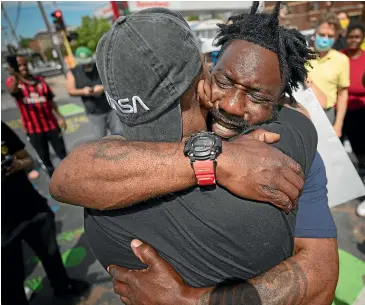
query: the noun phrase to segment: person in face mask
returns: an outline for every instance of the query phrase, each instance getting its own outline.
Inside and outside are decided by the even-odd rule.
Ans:
[[[339,138],[342,134],[342,128],[347,107],[348,89],[350,82],[349,72],[350,68],[349,64],[349,60],[347,56],[333,49],[335,38],[340,29],[340,25],[336,15],[329,13],[321,19],[315,33],[315,50],[317,53],[317,58],[310,61],[310,66],[308,68],[308,79],[321,90],[326,96],[326,103],[324,109],[328,118],[333,125],[335,132]]]
[[[349,26],[350,20],[348,15],[346,12],[342,11],[337,14],[341,28],[339,32],[339,33],[338,37],[333,46],[333,50],[334,49],[338,51],[345,49],[347,45],[346,44],[346,38],[345,38],[348,26]]]

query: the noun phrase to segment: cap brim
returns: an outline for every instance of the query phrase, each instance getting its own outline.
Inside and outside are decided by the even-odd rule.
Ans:
[[[88,57],[90,58],[77,58],[76,60],[78,65],[79,64],[90,64],[95,62],[94,58],[92,57]]]
[[[122,134],[126,140],[132,141],[157,142],[180,142],[182,138],[182,117],[181,112],[180,101],[175,103],[168,109],[159,117],[150,122],[149,122],[135,126],[129,126],[122,122],[123,128]]]

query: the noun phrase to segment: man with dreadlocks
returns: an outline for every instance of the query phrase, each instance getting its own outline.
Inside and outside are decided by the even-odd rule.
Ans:
[[[112,263],[133,269],[146,267],[134,255],[128,245],[133,238],[139,238],[152,245],[181,275],[186,283],[196,287],[212,286],[223,281],[254,278],[265,271],[265,276],[256,279],[262,289],[254,295],[253,304],[276,297],[308,300],[315,297],[330,298],[336,284],[337,269],[336,233],[326,200],[326,180],[324,168],[319,156],[314,157],[316,149],[316,134],[313,124],[300,113],[278,105],[283,99],[283,93],[290,93],[306,76],[304,64],[312,55],[305,46],[305,39],[295,32],[279,28],[277,23],[278,6],[272,16],[256,14],[257,5],[253,6],[252,12],[234,20],[230,26],[222,26],[219,43],[224,44],[210,82],[201,71],[201,59],[191,31],[180,14],[161,9],[144,10],[131,16],[120,18],[101,40],[97,50],[97,65],[110,102],[122,121],[127,142],[112,138],[85,145],[75,150],[54,175],[50,186],[52,195],[60,200],[88,207],[85,219],[85,229],[92,251],[105,268]],[[245,135],[222,144],[223,152],[215,159],[220,146],[219,138],[215,134],[198,131],[205,130],[207,109],[210,109],[212,129],[223,138],[227,139],[260,127],[280,134],[280,141],[274,145],[298,162],[307,176],[305,189],[299,203],[300,208],[293,240],[295,213],[286,214],[271,205],[259,203],[253,200],[264,201],[287,207],[286,202],[294,203],[302,187],[298,172],[290,166],[283,166],[281,154],[276,149]],[[170,299],[167,290],[140,304],[177,304],[182,292],[189,291],[178,274],[174,273],[172,279],[166,277],[174,289],[175,299]],[[137,295],[142,297],[154,290],[152,285],[147,284]],[[211,159],[190,160],[206,149]],[[275,183],[261,180],[268,172],[275,173]],[[263,33],[267,27],[278,40],[267,39]],[[189,138],[185,147],[186,157],[181,153],[185,144],[177,143],[183,137]],[[123,300],[127,305],[138,299],[132,295]],[[203,171],[196,170],[197,183],[190,161],[195,169],[199,166]],[[197,138],[196,150],[188,143]],[[262,133],[265,142],[273,133]],[[173,269],[160,259],[167,272]],[[216,172],[208,170],[215,160]],[[142,261],[148,264],[150,259],[142,254]],[[96,211],[110,208],[121,208],[114,211]],[[142,274],[150,275],[155,265]],[[281,163],[279,171],[273,170],[275,164]],[[206,139],[214,139],[215,149]],[[275,193],[278,198],[269,198],[268,193]],[[270,278],[275,278],[278,282],[267,284]],[[242,27],[252,23],[259,27]],[[122,287],[118,292],[126,298]],[[296,255],[290,259],[295,246]],[[157,290],[162,282],[155,282]],[[215,175],[220,185],[215,185]],[[171,143],[150,143],[161,141]]]

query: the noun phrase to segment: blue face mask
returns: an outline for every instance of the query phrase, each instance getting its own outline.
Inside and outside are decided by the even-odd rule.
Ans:
[[[316,50],[321,52],[322,51],[327,51],[331,49],[334,44],[334,38],[330,38],[324,37],[317,35],[316,34],[315,41],[315,48]]]

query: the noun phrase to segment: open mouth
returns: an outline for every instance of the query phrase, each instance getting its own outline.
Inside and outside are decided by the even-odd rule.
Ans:
[[[217,119],[213,118],[213,124],[217,123],[218,124],[223,127],[229,130],[237,132],[237,133],[241,131],[242,128],[240,127],[235,126]]]
[[[212,131],[220,137],[228,139],[238,134],[240,134],[239,133],[241,129],[239,128],[233,127],[227,124],[222,122],[218,122],[218,121],[213,119],[212,126]]]

